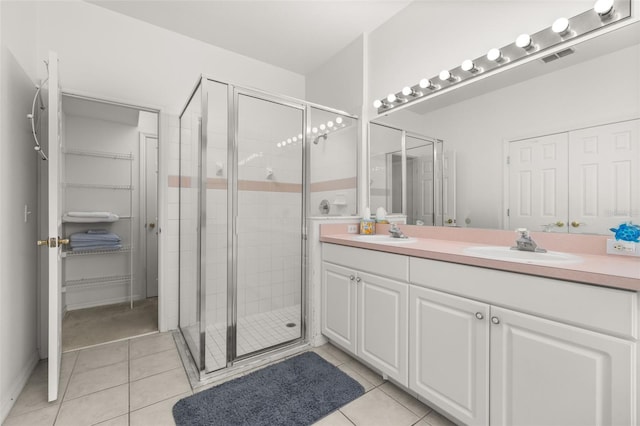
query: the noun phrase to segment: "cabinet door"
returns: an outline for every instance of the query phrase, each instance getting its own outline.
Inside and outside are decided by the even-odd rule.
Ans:
[[[409,362],[411,373],[408,386],[419,395],[466,424],[488,425],[489,391],[489,305],[463,298],[415,286],[410,286],[410,319]]]
[[[322,333],[335,343],[354,354],[356,353],[355,323],[356,319],[355,311],[356,305],[356,297],[355,274],[352,270],[323,262],[322,272],[321,301],[322,316],[321,314]]]
[[[635,350],[631,342],[567,325],[504,309],[491,307],[491,425],[627,425],[634,424],[633,401]]]
[[[357,353],[363,360],[403,385],[407,387],[408,379],[408,358],[407,354],[408,320],[408,284],[395,281],[364,273],[359,273],[357,278],[358,296],[358,309],[357,332],[358,340]]]

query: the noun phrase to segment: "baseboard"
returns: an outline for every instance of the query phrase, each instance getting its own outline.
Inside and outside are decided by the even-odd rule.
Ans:
[[[38,351],[34,350],[27,364],[21,373],[18,380],[11,386],[7,395],[2,395],[3,400],[1,401],[0,416],[1,423],[5,423],[4,422],[16,400],[22,391],[35,368],[39,360]]]

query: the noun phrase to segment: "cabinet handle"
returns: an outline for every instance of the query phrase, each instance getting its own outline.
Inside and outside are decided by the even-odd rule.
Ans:
[[[350,275],[349,278],[352,282],[355,278],[355,276],[354,275]]]
[[[480,320],[482,320],[484,317],[482,313],[481,312],[477,312],[475,315],[476,318]]]
[[[356,280],[356,282],[359,282],[357,283],[361,282],[361,278],[359,277],[357,277]]]
[[[499,324],[500,322],[499,318],[495,316],[494,315],[491,319],[491,322],[494,324]]]

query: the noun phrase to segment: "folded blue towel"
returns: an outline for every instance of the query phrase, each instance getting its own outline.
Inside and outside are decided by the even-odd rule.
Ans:
[[[109,231],[105,229],[91,229],[86,231],[87,234],[105,234],[109,233]]]
[[[70,238],[71,242],[89,241],[110,242],[120,242],[121,238],[116,234],[111,232],[103,233],[93,233],[82,232],[78,233],[71,234]]]
[[[102,246],[80,247],[72,247],[72,252],[76,253],[81,252],[105,251],[116,251],[122,249],[122,245],[120,244],[116,244],[112,245]]]
[[[70,245],[71,248],[77,248],[84,247],[82,248],[90,247],[94,247],[113,246],[118,245],[121,243],[119,242],[111,242],[89,241],[81,241],[79,242],[71,242]]]

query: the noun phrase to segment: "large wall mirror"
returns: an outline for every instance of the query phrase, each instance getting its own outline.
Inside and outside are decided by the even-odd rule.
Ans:
[[[636,22],[574,45],[564,54],[531,61],[442,94],[388,113],[374,120],[372,126],[427,136],[426,139],[444,141],[440,164],[444,170],[435,192],[442,191],[442,197],[434,197],[434,211],[442,211],[442,222],[437,224],[496,229],[528,228],[535,231],[610,234],[609,228],[627,221],[640,222],[640,23]],[[383,177],[375,175],[375,168],[393,161],[393,152],[403,152],[401,143],[387,150],[392,159],[382,158],[374,132],[370,132],[370,201],[373,209]],[[410,180],[405,163],[404,180]]]

